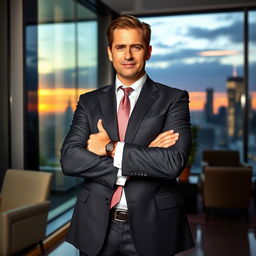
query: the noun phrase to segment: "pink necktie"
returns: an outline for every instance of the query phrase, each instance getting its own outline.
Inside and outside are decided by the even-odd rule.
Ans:
[[[129,96],[133,89],[129,87],[126,87],[128,88],[118,87],[124,91],[124,95],[120,102],[117,115],[118,122],[118,126],[119,136],[120,141],[124,141],[126,131],[129,119],[130,111],[130,103]],[[110,208],[114,207],[114,206],[120,202],[123,190],[123,186],[118,185],[112,197]]]

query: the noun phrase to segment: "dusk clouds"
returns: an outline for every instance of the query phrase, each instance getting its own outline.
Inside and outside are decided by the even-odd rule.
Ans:
[[[226,92],[226,79],[233,75],[233,69],[236,70],[238,76],[243,76],[243,71],[244,59],[243,52],[244,48],[243,21],[243,12],[236,12],[234,13],[219,13],[191,15],[166,16],[149,18],[141,18],[151,25],[153,53],[151,58],[147,64],[147,71],[152,78],[163,83],[192,91],[205,91],[207,87],[212,87],[215,91]],[[255,51],[256,37],[256,30],[251,28],[255,28],[256,24],[255,11],[250,20],[249,28],[250,30],[250,52]],[[249,80],[251,88],[256,85],[256,81],[252,74],[256,72],[256,60],[251,53],[249,72],[250,76]],[[213,51],[212,56],[202,56],[202,52],[208,52]]]
[[[144,21],[150,24],[152,29],[152,37],[151,41],[153,48],[151,59],[147,63],[146,70],[152,79],[159,82],[191,91],[205,91],[207,87],[212,87],[215,91],[226,92],[226,79],[233,75],[233,68],[237,71],[237,76],[243,76],[244,58],[243,52],[244,48],[243,25],[243,12],[232,12],[228,13],[220,13],[198,14],[140,18]],[[72,24],[66,24],[50,26],[40,26],[38,33],[38,57],[37,54],[37,43],[31,40],[29,45],[27,45],[27,63],[34,67],[38,60],[39,78],[39,83],[42,88],[54,88],[58,87],[69,88],[79,87],[94,88],[102,85],[97,85],[98,70],[97,69],[98,54],[97,43],[97,26],[96,22],[84,22],[79,25],[80,31],[90,31],[89,35],[95,35],[89,40],[85,37],[85,33],[78,33],[78,59],[75,61],[75,37],[71,40],[71,35],[73,35],[73,28]],[[249,54],[250,58],[249,73],[249,84],[250,88],[256,88],[256,79],[254,75],[256,71],[256,10],[249,12]],[[217,53],[210,56],[202,55],[202,52],[208,52],[210,51]],[[33,27],[30,27],[30,33],[33,34]],[[216,51],[228,52],[221,54]],[[68,33],[69,37],[65,38]]]

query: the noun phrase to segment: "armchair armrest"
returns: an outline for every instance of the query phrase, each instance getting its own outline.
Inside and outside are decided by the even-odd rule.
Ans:
[[[245,162],[240,162],[240,166],[243,167],[244,167],[252,169],[252,165],[249,164]]]
[[[2,212],[3,217],[6,218],[11,222],[18,221],[27,218],[32,217],[36,215],[41,214],[44,212],[48,212],[50,206],[50,202],[48,201],[43,201],[45,202],[41,202],[33,204],[27,205],[9,210],[4,212]]]
[[[48,212],[50,205],[50,201],[46,201],[37,203],[20,207],[6,211],[0,213],[0,235],[3,240],[1,244],[1,252],[5,254],[12,254],[17,252],[29,246],[37,243],[44,238],[47,221]]]

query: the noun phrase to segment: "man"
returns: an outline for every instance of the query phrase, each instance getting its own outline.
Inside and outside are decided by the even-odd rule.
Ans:
[[[141,22],[133,16],[122,16],[113,21],[108,28],[108,37],[109,43],[108,52],[109,58],[112,62],[117,74],[115,84],[81,95],[74,116],[72,125],[61,149],[62,154],[61,161],[63,172],[67,175],[85,177],[83,187],[79,193],[67,239],[80,250],[80,255],[97,256],[123,255],[132,256],[170,256],[193,246],[190,230],[185,216],[183,199],[177,190],[176,179],[182,171],[188,157],[191,141],[188,102],[188,92],[162,85],[151,80],[145,73],[145,63],[151,57],[150,34],[150,25]]]

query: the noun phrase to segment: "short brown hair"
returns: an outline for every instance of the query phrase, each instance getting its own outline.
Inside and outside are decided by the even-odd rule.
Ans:
[[[113,35],[115,29],[120,29],[127,28],[138,29],[138,28],[143,30],[143,39],[147,47],[148,45],[149,47],[151,35],[151,30],[150,25],[144,22],[142,22],[137,18],[133,16],[129,15],[125,15],[117,18],[111,22],[107,30],[108,43],[110,48],[112,47],[113,41],[114,40]]]

